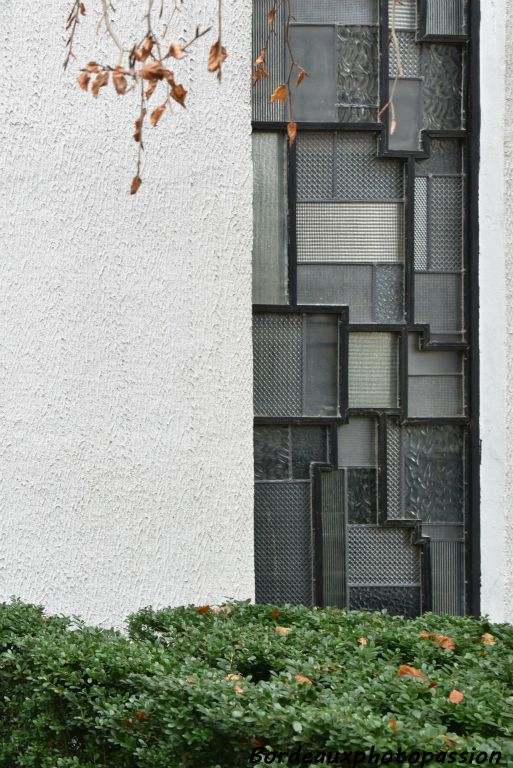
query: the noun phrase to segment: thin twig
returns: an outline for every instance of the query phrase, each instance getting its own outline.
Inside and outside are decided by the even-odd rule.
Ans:
[[[109,9],[108,0],[101,0],[103,16],[106,29],[116,46],[122,54],[129,51],[123,45],[117,35],[112,25],[109,15]]]

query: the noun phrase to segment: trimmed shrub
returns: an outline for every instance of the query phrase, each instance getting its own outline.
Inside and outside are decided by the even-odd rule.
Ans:
[[[513,627],[478,620],[429,614],[414,620],[373,613],[286,606],[255,606],[239,602],[216,609],[187,607],[156,611],[146,608],[128,618],[128,635],[85,626],[77,620],[45,616],[41,608],[16,602],[0,605],[0,767],[7,768],[244,768],[253,749],[262,757],[282,752],[369,752],[426,751],[438,756],[437,763],[449,762],[450,752],[461,765],[466,753],[501,752],[501,765],[513,765]],[[393,759],[388,765],[410,765]]]

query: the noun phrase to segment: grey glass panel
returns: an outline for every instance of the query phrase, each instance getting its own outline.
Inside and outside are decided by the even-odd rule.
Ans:
[[[381,333],[349,333],[349,408],[397,408],[398,350],[397,337],[393,334]]]
[[[371,27],[338,27],[337,34],[338,81],[337,88],[338,120],[342,122],[370,122],[377,119],[378,88],[378,30]]]
[[[285,3],[279,3],[277,9],[274,25],[274,34],[270,34],[266,58],[266,67],[269,73],[269,77],[263,77],[252,87],[253,113],[253,119],[259,121],[282,121],[284,117],[284,110],[283,103],[278,101],[271,103],[271,96],[277,86],[285,81],[284,71],[285,55],[284,33],[286,17],[286,8]],[[273,0],[253,0],[253,62],[256,60],[266,41],[269,33],[268,12],[275,6]]]
[[[292,0],[292,13],[297,23],[319,23],[342,24],[368,24],[372,25],[378,23],[378,7],[377,0],[312,0]]]
[[[303,365],[303,334],[302,329],[303,321],[302,316],[274,314],[258,314],[253,317],[254,385],[254,408],[256,416],[301,416]]]
[[[297,272],[298,292],[298,303],[306,304],[349,305],[350,322],[357,323],[368,323],[373,322],[372,309],[373,267],[369,265],[339,265],[317,264],[313,265],[299,264]]]
[[[417,23],[417,14],[416,12],[417,0],[389,0],[389,25],[391,28],[395,19],[395,29],[416,29]]]
[[[462,279],[460,275],[450,274],[429,274],[415,273],[415,322],[422,324],[429,324],[432,333],[449,334],[461,333],[462,329],[461,287]]]
[[[329,261],[376,262],[399,261],[403,260],[403,205],[396,203],[297,203],[297,239],[298,261]]]
[[[337,120],[336,107],[335,39],[336,35],[335,28],[328,26],[292,26],[289,30],[289,37],[295,58],[308,73],[300,87],[294,90],[293,111],[295,121],[312,122],[333,122]]]
[[[416,177],[414,184],[414,263],[416,270],[421,271],[428,269],[428,179],[424,177]]]
[[[465,34],[464,11],[464,0],[427,0],[426,34],[440,36],[456,36]]]
[[[430,417],[455,417],[462,416],[464,412],[463,403],[463,381],[461,376],[437,376],[410,376],[408,380],[408,416],[415,418]]]
[[[308,479],[310,475],[310,464],[313,462],[319,462],[326,463],[328,459],[327,450],[327,433],[325,427],[309,426],[291,426],[291,433],[292,455],[292,475],[294,479]]]
[[[460,141],[456,139],[438,139],[432,138],[429,143],[430,158],[416,161],[416,172],[418,175],[437,174],[462,174],[462,147]]]
[[[289,426],[255,426],[254,431],[254,458],[255,480],[282,480],[290,478],[290,458],[289,435]]]
[[[349,526],[347,530],[348,545],[347,566],[348,584],[353,585],[387,585],[420,584],[420,556],[419,549],[412,542],[412,528],[385,528],[374,526]]]
[[[373,467],[377,466],[376,440],[376,424],[373,418],[352,416],[348,423],[338,428],[338,461],[339,467]]]
[[[462,178],[443,178],[433,177],[430,181],[430,199],[429,216],[430,240],[429,269],[435,271],[458,271],[462,269],[463,251],[463,189]]]
[[[311,133],[299,132],[297,139],[297,200],[315,200],[324,201],[334,198],[334,133]]]
[[[426,522],[459,522],[463,520],[464,498],[463,435],[460,427],[453,425],[409,425],[402,430],[402,449],[404,465],[404,501],[405,509],[416,517]]]
[[[347,483],[347,506],[348,522],[351,524],[376,524],[377,520],[377,474],[375,469],[363,468],[346,469]]]
[[[404,196],[404,182],[403,163],[399,160],[377,158],[377,134],[369,134],[349,132],[341,132],[336,135],[336,156],[335,197],[340,200],[389,200],[393,199],[402,200]]]
[[[421,595],[419,587],[374,587],[350,587],[349,592],[349,609],[355,610],[379,611],[385,609],[392,615],[399,615],[411,618],[419,616],[421,612]]]
[[[253,216],[253,302],[264,304],[284,304],[288,303],[287,278],[287,238],[286,185],[286,149],[284,137],[274,133],[253,133],[253,189],[254,193]]]
[[[463,369],[463,361],[461,353],[453,351],[427,350],[420,350],[420,334],[410,333],[408,336],[408,372],[410,375],[433,374],[461,374]]]
[[[387,458],[386,471],[387,493],[387,517],[390,519],[399,519],[404,518],[402,510],[401,487],[401,430],[397,421],[393,420],[387,421],[386,442],[386,454]]]
[[[462,525],[429,525],[422,525],[423,535],[430,537],[432,584],[432,608],[435,613],[447,613],[453,615],[464,615],[464,593],[465,589],[464,570],[464,531]]]
[[[395,111],[395,129],[393,133],[391,127],[391,110],[388,110],[390,128],[388,142],[389,149],[396,151],[417,151],[419,147],[421,125],[421,113],[422,81],[415,79],[399,79],[396,83],[395,92],[393,100]],[[394,81],[390,80],[390,95],[394,86]]]
[[[344,471],[335,471],[321,473],[322,534],[322,546],[324,606],[345,607],[346,601],[345,546],[344,478]]]
[[[402,264],[389,264],[385,265],[377,265],[375,269],[375,289],[374,293],[375,301],[375,312],[374,320],[378,323],[400,323],[404,321],[403,300],[403,268]]]
[[[415,32],[399,31],[396,36],[397,42],[397,47],[391,39],[389,46],[389,70],[390,76],[395,78],[399,71],[399,64],[402,70],[400,77],[417,78],[420,74],[420,49],[415,39]]]
[[[303,415],[316,416],[335,416],[338,412],[338,320],[336,315],[305,315],[305,365],[303,407]]]
[[[313,599],[312,592],[312,562],[310,496],[310,485],[307,481],[293,483],[256,483],[255,488],[255,566],[256,600],[261,603],[281,603],[286,602],[310,605]]]
[[[460,129],[462,124],[462,55],[460,46],[431,44],[422,46],[421,63],[424,78],[423,93],[423,125],[424,129],[441,130]]]

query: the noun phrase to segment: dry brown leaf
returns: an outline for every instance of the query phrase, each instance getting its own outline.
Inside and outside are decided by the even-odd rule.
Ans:
[[[224,46],[221,45],[218,39],[210,48],[208,63],[208,71],[213,72],[220,71],[223,63],[227,57],[227,52]]]
[[[143,109],[138,117],[135,122],[135,129],[133,137],[136,142],[140,142],[142,135],[142,130],[144,118],[146,114],[146,109]]]
[[[136,194],[140,187],[142,183],[142,180],[138,174],[137,174],[132,181],[131,187],[130,190],[130,194],[132,195]]]
[[[187,94],[187,91],[182,84],[174,84],[173,82],[171,89],[171,94],[172,98],[184,107],[185,107],[184,101]]]
[[[277,609],[273,609],[271,612],[271,617],[275,619],[276,619],[281,615],[281,611]]]
[[[217,607],[214,611],[215,615],[219,615],[223,613],[224,613],[229,616],[232,612],[232,607],[229,605],[224,605]]]
[[[391,719],[390,718],[389,723],[391,729],[394,733],[397,731],[398,727],[398,721],[395,719]]]
[[[86,8],[83,2],[81,2],[79,6],[79,8],[81,15],[85,16],[86,14]]]
[[[261,66],[264,63],[265,59],[265,52],[266,51],[262,50],[259,55],[255,61],[255,65],[257,66]]]
[[[123,95],[126,93],[128,85],[125,75],[125,69],[121,66],[117,66],[114,71],[113,76],[113,81],[116,92],[119,95]]]
[[[285,102],[287,95],[287,87],[281,83],[274,91],[271,97],[271,102],[273,103],[277,101]]]
[[[85,70],[90,73],[97,73],[101,71],[101,68],[96,62],[92,61],[86,65]]]
[[[496,640],[494,636],[492,634],[488,633],[484,633],[482,636],[482,640],[484,645],[489,645],[491,646],[496,644]]]
[[[158,107],[151,113],[150,120],[152,127],[156,127],[164,112],[166,108],[166,104],[164,103]]]
[[[209,612],[210,612],[211,608],[210,605],[203,605],[205,606],[197,607],[196,610],[199,614],[205,614]]]
[[[90,80],[90,74],[87,72],[82,72],[78,75],[77,80],[82,90],[87,91],[88,89],[89,84]]]
[[[236,674],[228,673],[230,674],[227,674],[225,679],[229,681],[233,681],[240,680],[241,678],[241,676]]]
[[[398,670],[397,675],[400,677],[407,676],[416,678],[420,680],[426,680],[426,678],[422,672],[416,668],[408,665],[401,665]]]
[[[293,677],[300,683],[301,683],[309,685],[313,685],[313,682],[307,677],[303,675],[297,674]]]
[[[449,649],[454,650],[456,646],[454,642],[450,637],[433,632],[425,632],[418,635],[420,639],[432,639],[435,645],[445,649]]]
[[[363,636],[358,639],[358,643],[363,646],[367,646],[368,645],[368,641],[367,637],[363,637]]]
[[[464,693],[456,689],[453,689],[450,694],[449,697],[449,701],[454,704],[458,704],[462,702],[464,698]]]
[[[138,48],[134,48],[132,53],[134,57],[137,61],[144,62],[149,56],[152,50],[155,43],[154,37],[149,36],[145,40],[142,46]]]
[[[153,61],[143,66],[139,73],[142,79],[149,80],[161,80],[170,76],[172,76],[172,72],[167,69],[158,61]]]
[[[297,77],[296,82],[296,87],[300,85],[303,82],[304,78],[308,76],[308,75],[304,69],[301,69]]]
[[[179,42],[173,41],[170,45],[168,53],[170,57],[171,56],[177,59],[181,59],[184,58],[185,54]]]
[[[234,691],[238,694],[242,694],[244,693],[244,689],[238,685],[235,685],[234,687]]]
[[[276,12],[276,8],[272,8],[268,13],[267,16],[268,22],[270,26],[273,26]]]
[[[285,636],[294,630],[292,628],[280,626],[275,626],[275,631],[281,636]]]
[[[95,98],[98,96],[100,88],[104,87],[108,84],[109,78],[109,72],[101,72],[97,74],[93,82],[91,90],[93,95]]]
[[[149,99],[155,90],[158,84],[158,80],[151,80],[145,94],[146,99]]]
[[[254,73],[252,77],[252,78],[254,82],[258,82],[261,78],[265,78],[269,77],[269,72],[262,66],[260,66]]]
[[[291,148],[293,146],[296,139],[297,131],[297,126],[296,122],[289,122],[287,125],[287,132],[289,139],[290,144]]]

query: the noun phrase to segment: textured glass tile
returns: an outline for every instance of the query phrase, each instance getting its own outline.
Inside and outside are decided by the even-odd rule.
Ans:
[[[395,112],[395,129],[392,134],[390,124],[392,111],[388,110],[389,125],[388,144],[390,150],[399,151],[417,151],[419,148],[421,124],[422,81],[417,79],[408,79],[404,78],[396,82],[393,100]],[[390,80],[389,88],[391,96],[394,86],[394,81]]]
[[[461,428],[455,425],[410,425],[403,428],[402,436],[402,449],[404,465],[404,506],[411,514],[425,522],[459,522],[463,520],[464,501],[463,433]]]
[[[366,265],[299,264],[297,272],[298,296],[298,304],[304,304],[349,305],[349,317],[351,323],[373,323],[372,306],[373,282],[373,266]]]
[[[419,548],[412,543],[412,528],[386,528],[375,526],[348,526],[347,533],[348,544],[347,551],[347,568],[348,584],[353,585],[385,585],[416,584],[420,583],[420,555]]]
[[[254,314],[253,321],[254,382],[254,410],[256,416],[301,416],[302,407],[303,355],[303,334],[302,329],[303,321],[302,316],[274,314]]]
[[[362,24],[373,25],[378,23],[378,4],[376,0],[292,0],[292,13],[297,23],[353,24]]]
[[[464,532],[463,525],[434,525],[428,524],[422,526],[423,535],[430,538],[432,585],[432,610],[436,613],[455,615],[465,615],[465,589],[464,566],[465,555],[464,546]]]
[[[339,362],[338,357],[338,317],[334,315],[309,314],[305,316],[305,325],[303,411],[303,415],[324,417],[337,415],[339,402],[338,375]]]
[[[389,73],[391,77],[395,78],[398,73],[400,64],[402,71],[400,74],[401,77],[415,78],[419,77],[420,57],[420,50],[415,38],[415,32],[404,31],[400,31],[396,34],[398,49],[391,38],[389,45]]]
[[[456,334],[462,332],[461,276],[456,274],[429,274],[415,273],[415,322],[422,324],[429,324],[433,334]]]
[[[351,416],[348,423],[338,428],[338,461],[339,467],[377,467],[376,433],[376,424],[375,419],[368,417],[361,417]]]
[[[277,8],[274,25],[275,33],[270,36],[266,58],[266,67],[269,72],[269,77],[262,78],[252,87],[253,119],[257,121],[282,121],[284,117],[284,104],[279,101],[271,102],[271,96],[277,86],[284,82],[285,47],[284,34],[286,15],[285,3],[280,3]],[[253,0],[253,23],[252,27],[253,53],[252,61],[254,62],[265,45],[269,31],[268,13],[274,6],[273,0]]]
[[[463,184],[461,178],[442,178],[434,177],[429,180],[430,186],[429,215],[430,238],[429,269],[435,271],[458,271],[462,269],[463,253]]]
[[[377,138],[375,134],[347,132],[339,132],[336,137],[335,152],[335,197],[339,200],[402,200],[404,196],[404,181],[403,164],[401,160],[377,158]]]
[[[402,264],[387,264],[385,265],[377,265],[375,269],[374,314],[374,320],[378,323],[400,323],[404,321],[403,300],[403,268]]]
[[[403,236],[404,223],[402,203],[297,203],[297,239],[298,261],[385,262],[402,260],[404,251]]]
[[[254,462],[255,480],[282,480],[290,478],[290,463],[289,430],[288,426],[255,426],[254,431]]]
[[[358,332],[349,334],[349,408],[397,408],[398,354],[398,347],[397,338],[394,334],[380,333],[363,333]]]
[[[310,485],[307,481],[293,483],[256,483],[255,488],[255,575],[256,601],[260,603],[282,603],[286,602],[309,605],[313,603],[312,586],[312,533],[310,503]]]
[[[408,380],[408,416],[414,418],[435,417],[456,417],[464,415],[463,398],[463,381],[461,376],[441,376],[437,375],[421,376],[410,376]]]
[[[337,122],[336,103],[336,66],[335,57],[336,35],[335,27],[325,26],[291,26],[289,30],[289,38],[295,58],[308,73],[300,87],[294,89],[293,104],[294,119],[299,122]]]
[[[388,420],[386,434],[386,472],[387,494],[387,518],[393,520],[405,518],[402,511],[401,486],[401,430],[398,422],[394,420]]]
[[[460,129],[462,124],[462,54],[460,46],[450,45],[426,44],[422,46],[421,61],[421,67],[424,79],[423,90],[423,125],[424,129],[441,130]]]
[[[338,119],[342,122],[371,122],[376,120],[377,116],[378,92],[378,33],[377,28],[367,27],[339,27],[337,31],[337,66],[338,76],[337,91]]]
[[[322,529],[322,548],[324,606],[344,608],[346,604],[346,594],[345,551],[346,529],[344,505],[344,471],[334,471],[332,472],[322,472],[321,479]]]
[[[417,175],[438,174],[445,174],[462,175],[462,143],[457,139],[445,139],[431,138],[429,145],[429,158],[416,161],[416,171]]]
[[[291,426],[292,462],[292,474],[294,479],[308,479],[310,475],[310,464],[313,462],[319,462],[326,463],[328,459],[327,446],[327,435],[326,428],[321,426]]]
[[[379,611],[385,609],[392,615],[401,615],[407,618],[415,618],[421,614],[421,594],[420,587],[373,587],[350,587],[349,592],[349,609],[355,610]]]
[[[420,271],[424,271],[428,269],[428,179],[424,177],[416,177],[414,183],[414,260],[415,270]]]
[[[409,375],[420,375],[425,374],[429,375],[438,374],[444,375],[457,374],[461,374],[463,370],[463,359],[461,353],[455,351],[425,350],[420,350],[420,334],[414,333],[408,334],[408,371]]]
[[[253,133],[253,190],[254,194],[253,215],[253,304],[284,304],[288,303],[287,278],[287,252],[286,169],[286,148],[284,137],[276,133]]]
[[[296,148],[297,160],[297,200],[316,200],[323,201],[333,199],[334,195],[334,146],[335,136],[331,133],[313,133],[299,132],[297,139]]]
[[[426,34],[436,36],[457,36],[466,34],[465,33],[464,0],[427,0]]]
[[[375,469],[363,468],[354,468],[346,470],[347,480],[347,506],[348,522],[351,524],[376,524],[377,520],[377,473]]]
[[[389,25],[392,29],[394,19],[396,29],[416,29],[417,23],[417,0],[389,0]]]

